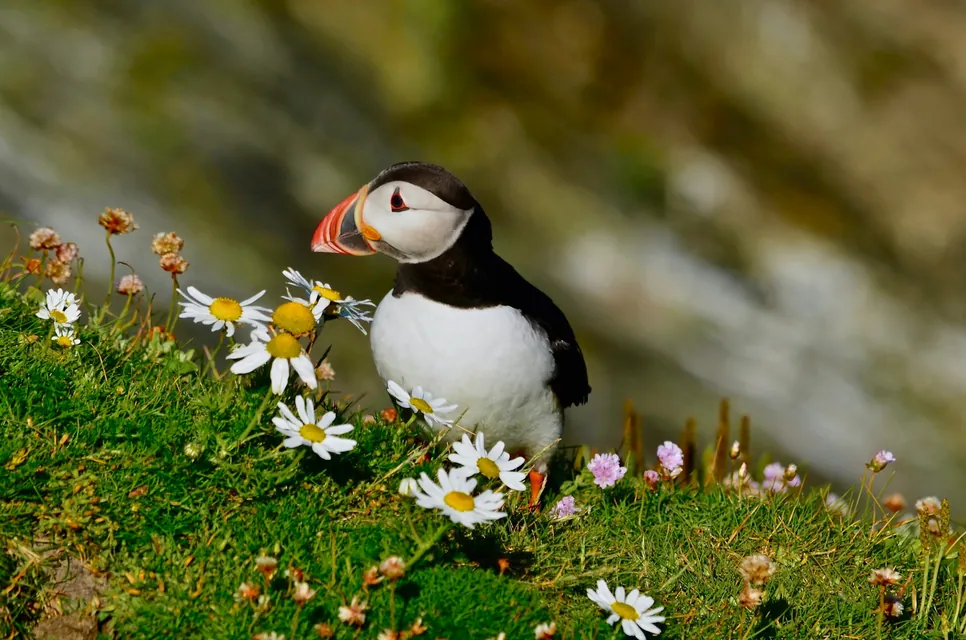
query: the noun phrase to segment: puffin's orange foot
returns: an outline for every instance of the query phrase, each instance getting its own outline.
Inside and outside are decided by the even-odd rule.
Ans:
[[[546,476],[534,470],[530,470],[528,478],[531,485],[531,490],[530,499],[528,504],[528,508],[538,511],[539,509],[539,500],[546,484]]]

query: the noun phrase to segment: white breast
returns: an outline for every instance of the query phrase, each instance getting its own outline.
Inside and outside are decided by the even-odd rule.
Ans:
[[[502,439],[510,451],[519,450],[529,457],[546,449],[561,435],[562,412],[547,384],[555,367],[545,333],[531,325],[518,310],[505,306],[482,309],[461,309],[447,306],[413,293],[406,293],[397,299],[390,293],[378,305],[371,328],[371,345],[376,366],[383,380],[393,380],[409,390],[417,385],[460,406],[458,412],[466,411],[459,424],[467,429],[484,431],[488,447]],[[450,436],[459,439],[461,432],[455,428]]]

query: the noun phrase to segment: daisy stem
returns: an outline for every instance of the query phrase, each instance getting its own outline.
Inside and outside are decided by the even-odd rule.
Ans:
[[[306,348],[306,353],[311,354],[313,348],[315,343],[318,336],[318,330],[313,330],[310,335],[308,344]]]
[[[209,355],[208,367],[206,367],[206,370],[212,370],[217,378],[216,358],[224,342],[226,333],[223,329],[220,333],[219,341],[215,348]]]
[[[413,556],[407,564],[408,569],[414,567],[430,549],[438,543],[441,539],[454,525],[450,522],[446,522],[439,527],[432,537],[422,542]]]
[[[110,275],[108,285],[108,290],[104,305],[99,316],[99,321],[103,320],[103,318],[110,304],[111,298],[114,288],[114,282],[116,266],[116,256],[111,243],[111,233],[109,230],[106,234],[106,244],[108,248],[111,260],[110,265]]]
[[[174,327],[175,311],[177,307],[178,287],[178,283],[176,274],[172,273],[172,297],[167,320],[165,326],[166,333],[171,333]]]

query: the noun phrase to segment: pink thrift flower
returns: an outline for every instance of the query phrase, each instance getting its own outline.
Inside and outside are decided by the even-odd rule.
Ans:
[[[565,496],[553,507],[552,512],[553,517],[558,519],[570,516],[575,514],[577,510],[575,506],[575,500],[573,496]]]
[[[783,479],[785,470],[784,466],[779,461],[766,466],[763,472],[763,475],[766,480],[770,480]]]
[[[678,445],[670,441],[666,441],[657,448],[657,456],[661,465],[669,477],[673,478],[680,474],[683,469],[684,459],[683,452]]]
[[[618,454],[609,453],[595,455],[588,465],[588,468],[594,476],[594,483],[601,488],[612,486],[623,477],[627,470],[626,467],[621,466]]]
[[[866,465],[873,473],[877,473],[881,471],[891,463],[896,461],[896,460],[892,452],[886,450],[882,450],[877,452],[871,461]]]
[[[660,476],[657,471],[653,470],[646,470],[643,475],[643,478],[645,483],[649,489],[656,489],[660,481]]]

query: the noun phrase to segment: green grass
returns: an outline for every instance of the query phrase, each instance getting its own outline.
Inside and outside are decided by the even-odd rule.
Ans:
[[[61,609],[96,608],[103,627],[121,638],[245,638],[262,631],[290,633],[297,611],[281,569],[301,568],[317,595],[297,615],[294,638],[314,637],[313,624],[330,622],[338,638],[370,638],[394,623],[403,630],[421,615],[429,638],[532,638],[536,624],[555,620],[559,638],[612,638],[620,635],[584,593],[599,579],[644,591],[665,607],[667,638],[877,638],[878,592],[867,581],[872,568],[894,567],[920,584],[919,539],[838,516],[826,509],[820,490],[765,497],[742,496],[719,488],[665,487],[649,492],[633,472],[605,491],[588,483],[588,474],[560,461],[543,503],[553,505],[563,480],[584,510],[576,518],[560,521],[526,510],[519,495],[511,496],[506,519],[474,530],[452,529],[392,589],[384,584],[363,591],[362,571],[395,553],[409,560],[445,521],[439,514],[422,510],[395,492],[401,478],[437,469],[446,457],[446,446],[429,443],[416,424],[364,422],[360,413],[327,396],[323,402],[355,425],[356,449],[327,462],[303,450],[283,450],[270,422],[274,403],[261,415],[268,382],[265,376],[210,378],[177,351],[156,340],[146,345],[111,335],[108,327],[82,329],[82,344],[69,351],[51,346],[48,324],[32,316],[36,306],[7,285],[0,285],[0,542],[0,635],[26,634],[60,602]],[[953,616],[955,559],[940,572],[938,596],[928,616],[911,612],[912,586],[905,590],[906,616],[883,623],[881,638],[942,637],[940,615]],[[109,585],[95,602],[70,602],[58,596],[50,572],[66,556],[79,560]],[[768,554],[778,567],[759,608],[750,612],[737,604],[743,581],[736,568],[745,554]],[[270,604],[260,613],[232,596],[242,580],[262,585],[253,560],[260,552],[278,557],[281,570],[270,586]],[[369,602],[367,624],[360,630],[338,622],[337,609],[356,594]],[[232,445],[254,419],[257,437],[237,448]],[[202,454],[187,456],[186,444]]]

